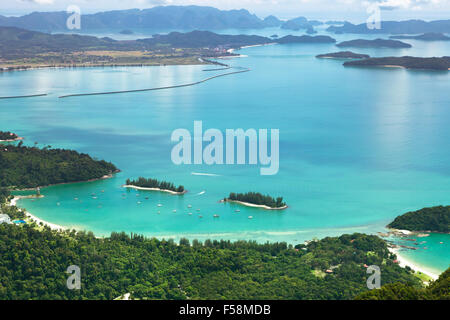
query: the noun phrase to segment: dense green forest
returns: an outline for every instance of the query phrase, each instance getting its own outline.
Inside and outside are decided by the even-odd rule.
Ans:
[[[430,57],[426,58],[418,57],[412,57],[407,56],[403,57],[392,57],[370,58],[362,60],[350,61],[344,63],[344,66],[355,66],[372,67],[395,66],[399,66],[404,67],[410,69],[421,69],[438,70],[447,71],[450,67],[450,57]]]
[[[0,140],[13,140],[18,138],[19,137],[15,134],[11,132],[6,132],[0,131]]]
[[[281,197],[274,198],[268,195],[262,195],[261,193],[253,192],[249,192],[244,194],[240,193],[230,193],[229,198],[224,200],[238,201],[250,203],[258,205],[265,205],[272,208],[280,208],[286,206],[286,203],[283,202],[283,198]]]
[[[127,179],[126,181],[126,185],[130,185],[138,187],[149,188],[158,188],[164,190],[168,190],[181,193],[185,191],[184,186],[180,185],[181,186],[176,187],[173,183],[164,181],[159,181],[156,179],[149,178],[147,179],[143,177],[139,177],[137,180],[133,180]]]
[[[401,229],[413,231],[426,231],[448,233],[450,232],[450,206],[435,206],[437,207],[424,208],[413,212],[409,212],[397,217],[387,226],[388,228]]]
[[[440,275],[439,279],[433,282],[427,288],[419,288],[400,283],[388,284],[383,286],[378,290],[373,290],[365,292],[357,296],[356,299],[361,300],[450,300],[450,268]]]
[[[19,188],[34,188],[38,186],[45,186],[53,184],[62,183],[84,181],[100,178],[106,175],[116,172],[117,168],[112,164],[102,160],[100,161],[92,159],[89,155],[70,150],[32,147],[24,147],[21,142],[16,146],[9,145],[0,147],[0,187]]]
[[[39,231],[31,225],[16,226],[3,224],[0,228],[0,299],[113,299],[130,292],[133,299],[351,299],[367,290],[366,283],[367,276],[364,264],[370,265],[375,264],[381,267],[383,284],[398,282],[421,288],[420,281],[407,270],[401,268],[393,262],[394,256],[387,251],[386,243],[378,237],[361,234],[355,234],[315,241],[293,247],[285,243],[259,244],[255,242],[205,241],[204,243],[182,239],[178,244],[171,240],[148,239],[141,236],[116,233],[105,239],[95,238],[92,233],[68,231],[61,233],[45,228]],[[78,265],[81,269],[82,290],[67,290],[66,285],[67,275],[65,271],[69,265]],[[20,213],[11,213],[15,208],[5,207],[5,211],[14,218],[20,217]]]

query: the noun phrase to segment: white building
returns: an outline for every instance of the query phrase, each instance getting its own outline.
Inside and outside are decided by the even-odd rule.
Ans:
[[[6,223],[7,224],[12,224],[12,223],[9,216],[5,214],[0,214],[0,224]]]

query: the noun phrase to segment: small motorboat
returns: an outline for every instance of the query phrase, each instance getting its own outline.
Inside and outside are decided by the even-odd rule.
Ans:
[[[221,217],[217,214],[214,214],[213,216],[214,218],[218,218]]]
[[[248,219],[253,219],[253,216],[248,216]]]

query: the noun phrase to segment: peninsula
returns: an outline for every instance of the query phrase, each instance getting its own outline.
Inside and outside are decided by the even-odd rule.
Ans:
[[[131,188],[139,190],[143,190],[156,191],[166,192],[177,195],[181,195],[187,193],[187,192],[182,185],[176,187],[173,183],[164,181],[159,181],[156,179],[140,177],[136,180],[126,179],[126,183],[123,187],[127,188]]]
[[[450,206],[437,206],[435,207],[424,208],[416,211],[406,213],[397,217],[387,226],[388,228],[420,232],[427,232],[450,233]]]
[[[113,164],[102,160],[95,160],[88,155],[71,150],[61,149],[53,149],[49,146],[43,148],[23,146],[22,140],[17,146],[9,145],[0,147],[0,176],[1,186],[11,189],[28,189],[66,183],[90,181],[110,177],[115,173],[119,171]]]
[[[287,208],[287,206],[282,197],[274,198],[268,195],[263,195],[260,193],[253,192],[249,192],[244,194],[242,193],[230,193],[229,197],[222,200],[222,202],[232,202],[240,204],[247,206],[252,207],[262,208],[268,210],[283,210]]]
[[[344,66],[353,66],[376,67],[401,67],[409,69],[422,69],[448,71],[450,67],[450,57],[440,57],[442,58],[435,57],[429,58],[413,57],[406,56],[402,57],[392,57],[372,58],[361,60],[349,61],[344,63]]]

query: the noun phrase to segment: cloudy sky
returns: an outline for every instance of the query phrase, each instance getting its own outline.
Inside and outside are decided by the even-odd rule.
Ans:
[[[70,5],[78,5],[83,13],[88,13],[118,9],[141,8],[148,8],[159,5],[198,5],[211,6],[223,9],[239,9],[244,8],[262,17],[272,14],[285,19],[303,15],[309,18],[348,20],[355,22],[364,22],[368,16],[367,7],[374,2],[379,3],[383,9],[382,14],[382,20],[394,20],[418,18],[427,19],[450,19],[450,0],[0,0],[0,14],[9,15],[18,15],[36,11],[57,11],[64,10]]]

